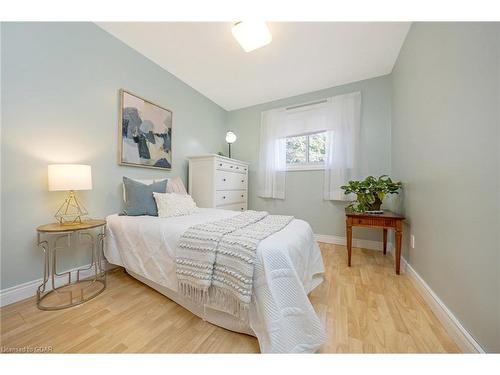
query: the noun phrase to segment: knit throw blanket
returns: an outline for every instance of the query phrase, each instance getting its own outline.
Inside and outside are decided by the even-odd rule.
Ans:
[[[179,249],[176,255],[176,272],[178,280],[179,292],[198,303],[206,303],[242,319],[246,319],[249,305],[251,300],[253,283],[254,262],[259,242],[274,233],[284,228],[293,218],[292,216],[270,215],[266,212],[259,212],[249,210],[236,216],[217,221],[193,226],[186,230],[179,240]]]

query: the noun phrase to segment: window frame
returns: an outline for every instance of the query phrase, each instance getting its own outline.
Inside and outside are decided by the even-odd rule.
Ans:
[[[292,164],[286,163],[286,171],[302,171],[321,170],[325,170],[325,161],[321,162],[309,162],[309,148],[310,136],[328,132],[325,130],[321,130],[317,131],[303,133],[286,136],[285,138],[285,144],[288,138],[292,138],[306,136],[306,163],[300,163]]]

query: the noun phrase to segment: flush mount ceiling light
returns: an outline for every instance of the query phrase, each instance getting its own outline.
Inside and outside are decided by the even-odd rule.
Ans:
[[[268,44],[272,41],[272,36],[265,22],[257,22],[238,22],[233,25],[232,29],[232,33],[235,38],[241,46],[246,52],[250,52],[256,49],[264,46]]]

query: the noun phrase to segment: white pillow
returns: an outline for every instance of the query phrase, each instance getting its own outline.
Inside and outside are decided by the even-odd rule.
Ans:
[[[157,205],[158,211],[158,217],[167,217],[188,215],[194,213],[197,208],[196,204],[190,195],[185,194],[169,193],[162,193],[152,192]]]

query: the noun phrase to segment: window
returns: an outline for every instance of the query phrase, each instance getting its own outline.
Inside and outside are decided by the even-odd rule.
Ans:
[[[322,169],[324,168],[325,158],[326,136],[326,132],[322,132],[286,137],[286,156],[287,170],[299,170]]]

